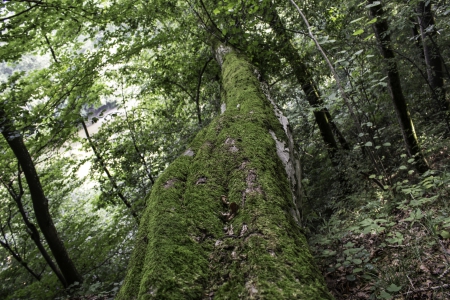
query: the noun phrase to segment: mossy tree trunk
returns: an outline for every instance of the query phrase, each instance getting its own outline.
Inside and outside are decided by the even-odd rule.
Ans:
[[[291,188],[295,186],[291,150],[284,129],[289,128],[286,119],[278,115],[258,80],[256,69],[239,55],[223,46],[218,56],[222,66],[223,103],[222,114],[199,133],[190,146],[159,178],[153,188],[142,219],[126,278],[116,299],[332,299],[309,251],[306,240],[298,225],[299,213]]]
[[[389,34],[387,21],[384,19],[382,6],[379,1],[368,0],[368,4],[370,5],[370,13],[373,18],[377,18],[377,22],[373,26],[374,32],[382,55],[388,64],[387,69],[387,84],[391,99],[394,105],[397,117],[401,130],[408,155],[415,158],[416,164],[416,169],[421,173],[426,172],[429,168],[428,164],[421,151],[412,120],[402,89],[400,78],[395,60],[394,52],[391,48],[390,34]]]

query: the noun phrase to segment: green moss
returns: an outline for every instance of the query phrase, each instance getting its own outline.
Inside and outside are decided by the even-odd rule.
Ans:
[[[284,168],[276,153],[275,143],[268,130],[272,130],[279,138],[285,135],[273,112],[271,105],[262,93],[253,67],[235,53],[228,53],[224,60],[222,81],[227,110],[199,134],[190,146],[194,156],[182,156],[175,161],[158,180],[153,189],[142,222],[126,279],[117,299],[200,299],[212,296],[217,299],[331,299],[315,266],[304,237],[288,212],[292,204],[291,194]],[[233,217],[226,216],[232,212],[221,200],[223,194],[227,201],[238,203],[239,209]]]

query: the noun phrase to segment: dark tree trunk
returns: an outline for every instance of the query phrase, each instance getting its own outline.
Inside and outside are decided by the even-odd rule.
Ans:
[[[376,38],[382,55],[388,64],[387,69],[387,81],[389,93],[395,108],[396,113],[403,137],[408,155],[415,158],[417,171],[418,170],[420,174],[425,172],[430,168],[421,151],[414,127],[402,89],[401,82],[397,67],[393,50],[391,48],[390,38],[387,21],[383,17],[383,12],[381,4],[370,6],[370,12],[371,16],[378,19],[376,23],[373,26]],[[368,0],[368,3],[373,5],[374,0]]]
[[[332,299],[310,253],[305,239],[298,225],[299,213],[291,189],[294,169],[290,147],[284,129],[288,128],[287,119],[281,116],[276,118],[273,106],[264,93],[264,88],[255,76],[256,69],[237,54],[220,48],[219,60],[222,66],[222,79],[223,113],[214,120],[198,134],[190,146],[158,179],[153,188],[139,228],[135,247],[124,283],[116,299],[263,299]]]
[[[0,108],[0,117],[2,129],[2,134],[16,157],[25,176],[31,196],[34,211],[37,222],[54,257],[58,266],[66,281],[66,285],[70,285],[76,282],[82,283],[82,277],[78,272],[69,256],[67,251],[63,243],[58,234],[49,211],[48,200],[45,195],[38,175],[31,157],[24,143],[22,135],[12,127],[11,122],[6,115],[4,110]]]
[[[115,179],[111,174],[101,154],[96,147],[90,136],[89,132],[85,123],[83,119],[81,119],[81,123],[87,139],[89,144],[95,155],[101,167],[107,176],[116,194],[121,200],[125,205],[136,221],[137,224],[139,224],[139,217],[135,210],[134,210],[132,205],[129,201],[123,194],[120,190]]]
[[[309,72],[306,65],[302,61],[298,52],[291,43],[291,36],[286,30],[278,15],[274,10],[274,8],[268,8],[268,10],[265,14],[265,17],[273,30],[276,34],[280,48],[281,55],[286,58],[294,72],[294,74],[298,82],[305,94],[308,102],[311,106],[315,108],[314,113],[315,119],[318,125],[321,135],[328,150],[330,158],[335,165],[334,157],[337,151],[338,147],[335,137],[336,134],[339,141],[344,149],[349,149],[349,145],[335,124],[334,124],[328,111],[320,97],[320,94],[313,80],[312,76]]]
[[[444,73],[442,60],[436,42],[436,32],[434,28],[432,28],[435,24],[431,9],[431,1],[423,2],[425,1],[420,1],[417,7],[418,21],[422,39],[423,49],[423,53],[427,70],[428,79],[430,86],[432,89],[437,101],[439,111],[445,111],[449,110],[449,103],[446,101],[444,85]]]
[[[31,238],[37,247],[39,251],[49,266],[58,278],[64,287],[68,287],[67,281],[53,261],[49,254],[42,243],[40,235],[38,230],[36,226],[29,219],[25,210],[21,199],[23,194],[22,186],[20,176],[22,175],[18,174],[19,178],[20,189],[21,189],[20,193],[16,196],[11,190],[11,195],[16,203],[23,221],[29,230],[29,234]]]

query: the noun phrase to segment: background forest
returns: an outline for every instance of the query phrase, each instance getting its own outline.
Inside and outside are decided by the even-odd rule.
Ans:
[[[447,1],[351,0],[347,1],[205,0],[170,1],[116,0],[111,1],[13,0],[2,2],[0,10],[0,157],[0,299],[111,299],[118,292],[124,278],[139,220],[155,180],[176,157],[185,151],[193,137],[221,111],[220,69],[213,56],[211,40],[215,39],[245,54],[260,70],[275,101],[290,121],[302,170],[302,224],[317,262],[333,295],[338,299],[450,299],[450,261],[450,157],[449,153],[450,5]]]

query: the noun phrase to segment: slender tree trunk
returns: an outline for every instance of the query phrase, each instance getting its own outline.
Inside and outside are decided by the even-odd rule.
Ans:
[[[134,210],[132,205],[129,201],[123,194],[120,190],[114,177],[110,173],[102,156],[96,147],[91,138],[89,132],[85,123],[83,119],[81,119],[81,123],[87,139],[89,144],[95,155],[101,167],[107,176],[117,196],[118,196],[128,209],[136,221],[138,225],[139,223],[139,218],[138,214]]]
[[[334,158],[337,151],[338,147],[335,137],[336,134],[339,141],[344,149],[349,149],[349,145],[334,123],[333,122],[329,113],[320,97],[320,94],[306,66],[302,61],[298,52],[293,46],[291,42],[291,37],[286,30],[274,8],[270,7],[265,15],[273,31],[276,33],[280,47],[280,51],[283,57],[287,59],[293,70],[296,78],[298,82],[305,94],[308,102],[311,106],[315,108],[314,113],[315,119],[318,125],[321,135],[328,150],[330,158],[334,164],[335,163]]]
[[[382,55],[385,59],[388,65],[387,70],[387,81],[389,93],[395,108],[396,113],[403,137],[408,155],[415,158],[416,162],[416,167],[420,174],[427,171],[429,167],[427,162],[421,151],[414,127],[407,105],[406,100],[403,94],[400,77],[398,72],[394,54],[390,44],[390,38],[387,21],[383,17],[383,12],[381,4],[370,6],[370,13],[372,17],[377,18],[377,22],[373,26],[376,38]],[[373,5],[374,0],[368,0],[368,3]]]
[[[45,195],[38,175],[31,157],[24,143],[22,135],[12,127],[11,122],[6,115],[4,110],[0,107],[0,120],[2,120],[2,134],[16,157],[25,176],[31,196],[36,219],[40,229],[43,234],[60,270],[66,280],[67,286],[77,282],[81,283],[82,279],[69,256],[64,244],[58,234],[49,211],[48,200]]]
[[[425,1],[420,1],[417,7],[418,21],[422,39],[423,51],[427,72],[429,84],[437,98],[438,110],[441,111],[445,111],[449,110],[449,103],[446,101],[444,85],[444,73],[442,60],[436,42],[436,31],[432,28],[435,24],[431,9],[431,1],[423,2]]]
[[[28,266],[27,262],[23,260],[17,249],[14,250],[11,246],[8,241],[7,235],[5,232],[4,227],[6,226],[1,226],[0,230],[2,234],[4,241],[0,240],[0,245],[13,256],[16,261],[26,269],[37,281],[41,281],[41,276],[36,273]],[[9,228],[11,228],[10,224],[11,218],[11,213],[10,215],[7,222],[9,226]],[[11,230],[11,235],[13,234]]]
[[[255,68],[234,52],[219,46],[218,57],[222,67],[222,91],[224,112],[200,132],[186,151],[156,181],[142,219],[134,250],[124,283],[116,299],[256,299],[268,297],[274,299],[332,299],[308,249],[306,240],[297,224],[299,213],[290,186],[295,168],[284,128],[288,128],[287,119],[281,115],[277,121],[272,105],[263,92],[263,88],[255,75]]]
[[[55,274],[58,278],[64,287],[68,287],[67,281],[61,272],[55,264],[47,251],[41,241],[41,238],[38,230],[36,226],[30,221],[24,208],[21,200],[23,192],[21,191],[19,195],[11,194],[18,208],[23,221],[29,230],[29,234],[31,238],[37,247],[44,259]],[[20,188],[22,189],[21,181],[19,177]]]

